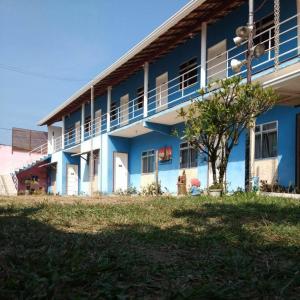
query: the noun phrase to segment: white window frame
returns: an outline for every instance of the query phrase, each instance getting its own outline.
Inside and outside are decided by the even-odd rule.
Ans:
[[[278,157],[278,120],[274,120],[276,121],[264,122],[266,123],[257,124],[255,127],[255,139],[256,141],[256,136],[260,135],[261,136],[260,143],[261,143],[260,148],[261,157],[256,158],[256,153],[254,153],[255,157],[255,160],[262,160],[269,159],[273,159]],[[266,133],[275,132],[276,130],[276,137],[277,141],[276,150],[276,156],[264,157],[262,157],[262,142],[263,134]],[[276,125],[276,129],[273,129],[263,130],[263,126],[270,124],[272,124],[275,123]],[[258,127],[259,126],[260,128],[259,132],[256,132],[256,127]]]
[[[151,150],[145,150],[141,152],[141,174],[153,174],[155,171],[155,150],[153,149],[149,149]],[[148,158],[153,156],[154,158],[154,162],[153,171],[151,172],[150,173],[147,169],[147,172],[143,172],[143,158]],[[143,153],[145,153],[146,151],[147,155],[143,155]],[[150,152],[153,152],[153,154],[149,155]],[[147,163],[147,167],[148,169],[148,165]]]
[[[189,142],[181,142],[179,146],[179,168],[182,169],[188,169],[197,168],[198,166],[199,151],[198,151],[191,146]],[[188,166],[186,167],[182,167],[181,162],[182,161],[181,150],[188,150],[188,159],[189,157]],[[191,157],[191,151],[192,149],[196,151],[197,156],[196,157],[196,165],[194,166],[192,166]],[[183,143],[184,144],[187,144],[187,146],[182,148]]]

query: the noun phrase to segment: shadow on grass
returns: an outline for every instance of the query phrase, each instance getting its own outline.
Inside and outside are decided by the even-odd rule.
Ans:
[[[82,298],[136,298],[243,299],[281,299],[296,299],[300,292],[299,265],[299,248],[296,242],[285,242],[279,237],[289,235],[279,224],[297,225],[299,221],[299,207],[291,209],[260,204],[242,204],[238,205],[206,203],[198,210],[174,209],[171,218],[185,222],[163,228],[146,223],[126,225],[120,224],[92,234],[65,232],[43,222],[34,219],[34,213],[46,208],[42,206],[19,209],[12,207],[0,210],[0,299],[31,298],[77,299]],[[267,227],[276,226],[270,233],[273,237],[266,238],[262,232],[261,226]]]

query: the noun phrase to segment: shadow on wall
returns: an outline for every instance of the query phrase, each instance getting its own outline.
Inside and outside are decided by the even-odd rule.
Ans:
[[[61,299],[88,298],[175,298],[205,299],[262,298],[270,299],[278,297],[286,299],[290,296],[296,296],[300,283],[296,276],[299,271],[299,248],[278,239],[269,240],[258,230],[249,231],[248,226],[267,224],[288,224],[292,226],[299,224],[300,207],[285,208],[275,205],[267,205],[251,203],[241,205],[219,204],[208,203],[198,210],[181,209],[170,211],[170,216],[175,223],[163,228],[145,223],[137,223],[128,225],[120,223],[92,233],[74,232],[73,229],[80,225],[80,216],[85,212],[79,210],[73,220],[66,218],[54,209],[54,213],[63,225],[64,230],[60,230],[35,219],[37,214],[45,212],[46,205],[18,209],[13,206],[0,209],[1,247],[0,272],[0,297],[4,299],[33,297]],[[44,220],[49,220],[46,213]],[[66,231],[73,226],[71,232]]]

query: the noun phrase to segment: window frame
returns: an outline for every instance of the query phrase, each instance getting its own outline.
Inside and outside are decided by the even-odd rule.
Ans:
[[[189,142],[183,142],[179,144],[179,169],[189,169],[196,168],[198,167],[199,151],[195,149],[191,146]],[[188,156],[188,165],[185,167],[182,166],[182,158],[181,154],[183,150],[187,150]],[[194,164],[193,164],[191,160],[192,156],[191,154],[191,150],[194,150],[196,154],[196,156]],[[181,146],[185,144],[187,144],[187,146],[183,147]]]
[[[84,120],[84,134],[86,134],[90,135],[91,133],[91,115],[89,115],[85,117]]]
[[[256,157],[256,153],[254,153],[254,159],[257,160],[273,159],[278,158],[278,120],[274,120],[276,121],[271,121],[259,124],[256,125],[254,131],[255,129],[255,138],[256,141],[256,137],[256,136],[260,136],[260,157]],[[263,142],[263,134],[275,132],[276,130],[276,154],[275,156],[263,157],[263,148],[262,150]],[[270,124],[275,124],[276,126],[276,128],[275,129],[271,129],[263,130],[263,126],[268,125]],[[256,132],[256,127],[258,127],[259,125],[259,132]],[[256,145],[254,147],[255,150],[256,146]],[[256,144],[256,142],[255,140],[255,143]]]
[[[144,173],[145,175],[148,174],[153,174],[155,171],[155,150],[153,149],[148,149],[150,150],[145,150],[141,152],[141,172],[142,176]],[[143,163],[143,158],[147,158],[147,160],[149,157],[153,157],[154,158],[153,163],[153,171],[151,172],[149,172],[148,167],[148,160],[147,161],[147,172],[144,172]],[[143,155],[143,153],[147,153],[147,156]],[[153,154],[149,155],[150,152],[153,152]]]
[[[198,72],[197,65],[198,67],[198,61],[196,56],[189,59],[180,65],[179,66],[179,90],[183,90],[187,88],[191,87],[196,84],[197,84],[199,75]],[[189,81],[191,80],[193,81],[190,85]],[[196,74],[193,74],[193,72],[196,72]],[[192,63],[190,62],[195,61]],[[184,77],[187,76],[187,78]]]

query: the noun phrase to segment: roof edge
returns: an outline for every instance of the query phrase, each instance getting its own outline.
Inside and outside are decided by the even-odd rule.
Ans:
[[[184,6],[153,31],[141,41],[133,47],[111,65],[86,84],[65,101],[45,117],[38,121],[37,125],[41,126],[46,125],[49,120],[84,93],[90,89],[90,87],[94,85],[103,79],[119,67],[137,54],[168,30],[186,16],[192,11],[199,6],[207,0],[192,0]]]

